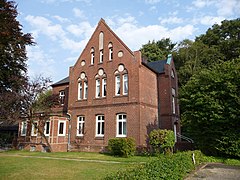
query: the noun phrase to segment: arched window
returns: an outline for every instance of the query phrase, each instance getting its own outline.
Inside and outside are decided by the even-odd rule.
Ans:
[[[119,68],[115,71],[115,96],[126,95],[128,95],[128,88],[129,84],[128,73],[123,64],[121,64],[117,67]]]
[[[99,63],[103,63],[103,59],[104,55],[103,50],[104,39],[104,35],[103,32],[100,32],[99,37]]]
[[[95,64],[94,63],[95,55],[94,48],[92,47],[90,52],[91,54],[91,65]]]
[[[78,80],[78,100],[87,99],[88,93],[88,83],[86,75],[84,72],[82,72]]]
[[[113,60],[113,47],[112,43],[109,43],[108,47],[109,51],[109,61]]]
[[[102,97],[106,97],[107,93],[107,78],[105,73],[103,69],[101,67],[98,71],[98,73],[95,77],[96,81],[96,88],[95,97],[98,98]]]

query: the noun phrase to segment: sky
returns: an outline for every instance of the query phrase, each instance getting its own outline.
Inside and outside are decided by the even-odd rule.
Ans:
[[[157,41],[163,38],[169,38],[174,42],[179,42],[185,39],[189,39],[194,40],[196,36],[203,34],[214,24],[220,24],[223,19],[235,19],[240,17],[240,0],[15,0],[19,14],[17,18],[21,25],[23,33],[31,33],[37,45],[27,47],[28,64],[28,75],[33,78],[39,75],[51,78],[54,83],[69,75],[69,67],[74,65],[95,29],[100,19],[103,18],[110,27],[123,41],[132,51],[138,50],[145,44],[153,40]]]

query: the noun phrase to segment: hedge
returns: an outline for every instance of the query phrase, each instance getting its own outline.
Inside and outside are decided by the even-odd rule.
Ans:
[[[153,160],[142,165],[140,165],[131,169],[123,171],[120,171],[115,174],[112,174],[105,177],[105,180],[111,180],[124,179],[128,180],[145,179],[143,180],[151,179],[155,179],[176,180],[183,179],[190,172],[196,168],[194,167],[198,165],[201,163],[202,155],[200,151],[194,151],[195,156],[196,160],[196,164],[194,165],[192,157],[193,153],[194,152],[188,151],[190,152],[181,152],[171,155],[160,155],[158,159],[157,160]]]

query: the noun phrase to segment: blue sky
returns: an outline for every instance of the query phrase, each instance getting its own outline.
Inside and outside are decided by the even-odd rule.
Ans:
[[[150,40],[159,40],[163,38],[169,38],[174,42],[179,42],[186,38],[194,40],[195,37],[206,32],[206,30],[216,23],[220,24],[223,19],[234,19],[240,17],[240,0],[16,0],[19,14],[18,19],[23,26],[23,33],[31,33],[37,45],[29,47],[27,47],[28,57],[28,73],[31,78],[40,74],[46,77],[50,77],[55,82],[68,76],[68,71],[70,66],[74,65],[76,61],[89,39],[100,19],[103,18],[110,27],[125,43],[131,50],[139,50],[143,44],[145,44]]]

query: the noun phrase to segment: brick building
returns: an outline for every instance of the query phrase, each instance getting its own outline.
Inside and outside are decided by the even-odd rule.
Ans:
[[[101,151],[106,147],[109,139],[116,137],[134,137],[138,146],[146,146],[146,138],[148,133],[154,128],[169,129],[174,130],[175,135],[180,132],[179,111],[177,96],[178,96],[177,75],[171,55],[165,60],[150,62],[143,61],[141,55],[141,51],[131,51],[113,31],[108,26],[102,18],[93,34],[74,66],[70,67],[68,77],[52,85],[54,94],[59,94],[61,105],[53,109],[56,115],[50,118],[48,127],[49,129],[49,141],[55,151],[77,150],[80,151]],[[32,141],[38,142],[36,132],[36,136]],[[22,130],[20,125],[20,138]]]

